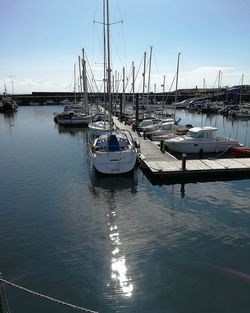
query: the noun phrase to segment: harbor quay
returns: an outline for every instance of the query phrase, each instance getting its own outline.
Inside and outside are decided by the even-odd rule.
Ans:
[[[182,101],[186,99],[200,98],[204,99],[208,99],[212,101],[227,101],[237,103],[240,101],[245,102],[250,102],[250,88],[249,84],[244,86],[236,86],[233,88],[220,88],[220,91],[216,88],[212,89],[200,89],[196,88],[186,89],[178,89],[178,101]],[[61,104],[62,101],[67,100],[74,101],[74,99],[79,100],[84,96],[79,92],[33,92],[30,94],[16,94],[12,95],[13,99],[21,106],[34,105],[32,104],[41,105],[52,105]],[[172,92],[163,92],[155,93],[151,92],[148,96],[149,102],[156,100],[157,101],[161,101],[167,104],[172,104],[175,100],[176,92],[174,91]],[[103,92],[89,92],[89,100],[94,102],[98,101],[102,102],[104,98]],[[132,93],[118,93],[115,98],[121,99],[123,96],[127,101],[132,101],[133,95]],[[143,95],[139,93],[139,98]]]

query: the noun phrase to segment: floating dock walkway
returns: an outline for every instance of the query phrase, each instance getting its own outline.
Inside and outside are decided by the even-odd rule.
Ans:
[[[162,182],[167,183],[175,182],[178,183],[204,181],[227,180],[250,178],[250,158],[217,158],[203,159],[187,160],[189,159],[177,160],[174,156],[167,152],[163,153],[157,145],[152,141],[143,138],[136,132],[131,131],[131,127],[120,122],[115,116],[113,119],[117,128],[122,129],[126,129],[130,131],[134,139],[140,146],[139,158],[142,170],[145,172],[152,182],[158,184]]]

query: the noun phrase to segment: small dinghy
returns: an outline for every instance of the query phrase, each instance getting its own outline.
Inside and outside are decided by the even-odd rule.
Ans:
[[[229,150],[229,151],[238,156],[249,156],[250,158],[250,148],[241,146],[233,146],[235,147],[231,147]]]

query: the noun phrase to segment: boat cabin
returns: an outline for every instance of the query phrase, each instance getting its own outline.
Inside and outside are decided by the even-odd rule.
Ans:
[[[191,138],[212,138],[215,131],[217,131],[217,128],[208,126],[206,127],[194,127],[189,130],[185,136]]]

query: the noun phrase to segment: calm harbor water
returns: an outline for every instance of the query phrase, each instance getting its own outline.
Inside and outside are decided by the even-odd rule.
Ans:
[[[250,180],[186,184],[184,196],[180,185],[169,185],[153,186],[138,168],[133,177],[109,178],[96,177],[92,169],[89,151],[89,129],[74,130],[60,129],[53,121],[53,111],[61,111],[63,107],[22,107],[12,116],[0,115],[0,268],[5,279],[49,296],[103,313],[127,312],[148,313],[192,313],[196,312],[249,313],[250,306]],[[178,111],[183,124],[190,123],[195,126],[212,125],[219,127],[219,134],[235,138],[250,147],[250,134],[248,121],[232,121],[220,116],[205,116]],[[43,312],[73,312],[75,311],[6,286],[6,292],[12,312],[38,313]]]

